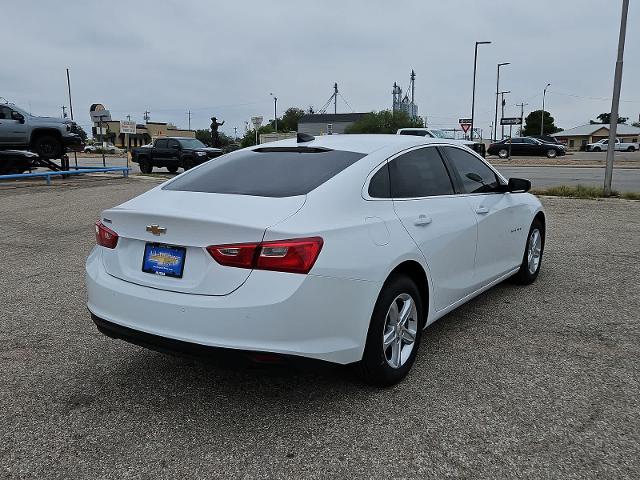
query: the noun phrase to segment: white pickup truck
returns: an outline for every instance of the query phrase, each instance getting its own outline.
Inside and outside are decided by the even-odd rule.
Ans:
[[[615,142],[614,149],[617,151],[627,151],[632,152],[640,149],[639,143],[624,142],[618,138]],[[594,143],[588,144],[587,143],[586,150],[595,152],[606,151],[608,147],[608,139],[604,139]]]

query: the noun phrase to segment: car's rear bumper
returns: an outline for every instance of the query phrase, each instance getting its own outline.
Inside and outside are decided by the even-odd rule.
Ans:
[[[342,364],[352,363],[362,358],[370,317],[381,285],[374,282],[254,270],[243,285],[231,294],[222,296],[194,295],[160,290],[124,281],[107,274],[102,263],[101,247],[96,247],[87,261],[86,276],[89,310],[97,319],[137,332],[176,341],[208,347],[219,347],[247,351],[268,352],[312,358]],[[115,335],[131,342],[131,335]]]

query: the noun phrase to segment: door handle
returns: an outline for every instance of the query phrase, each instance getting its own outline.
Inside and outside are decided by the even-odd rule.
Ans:
[[[414,221],[414,226],[424,226],[428,225],[432,222],[432,218],[422,214]]]
[[[489,213],[489,209],[488,208],[481,205],[476,208],[476,213],[479,214],[485,214]]]

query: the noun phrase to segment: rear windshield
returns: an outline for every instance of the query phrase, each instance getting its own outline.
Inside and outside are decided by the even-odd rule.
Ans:
[[[366,155],[360,153],[332,150],[297,148],[282,149],[266,147],[255,151],[244,150],[230,153],[212,160],[200,167],[177,178],[163,188],[168,190],[247,195],[269,197],[287,197],[307,194]]]

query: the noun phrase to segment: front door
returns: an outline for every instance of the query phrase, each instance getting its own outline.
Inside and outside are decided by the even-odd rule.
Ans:
[[[431,278],[434,297],[432,301],[435,310],[442,310],[471,293],[473,284],[473,274],[477,228],[475,218],[464,197],[456,194],[453,184],[442,158],[435,146],[414,149],[389,161],[389,175],[394,208],[404,227],[419,247],[426,260]]]
[[[475,287],[478,288],[496,279],[517,267],[521,262],[529,225],[522,225],[522,220],[527,217],[522,210],[526,208],[518,199],[518,194],[505,193],[500,190],[500,180],[494,171],[479,158],[463,149],[451,146],[442,148],[466,194],[465,198],[476,219],[478,227],[478,235],[475,259]]]

